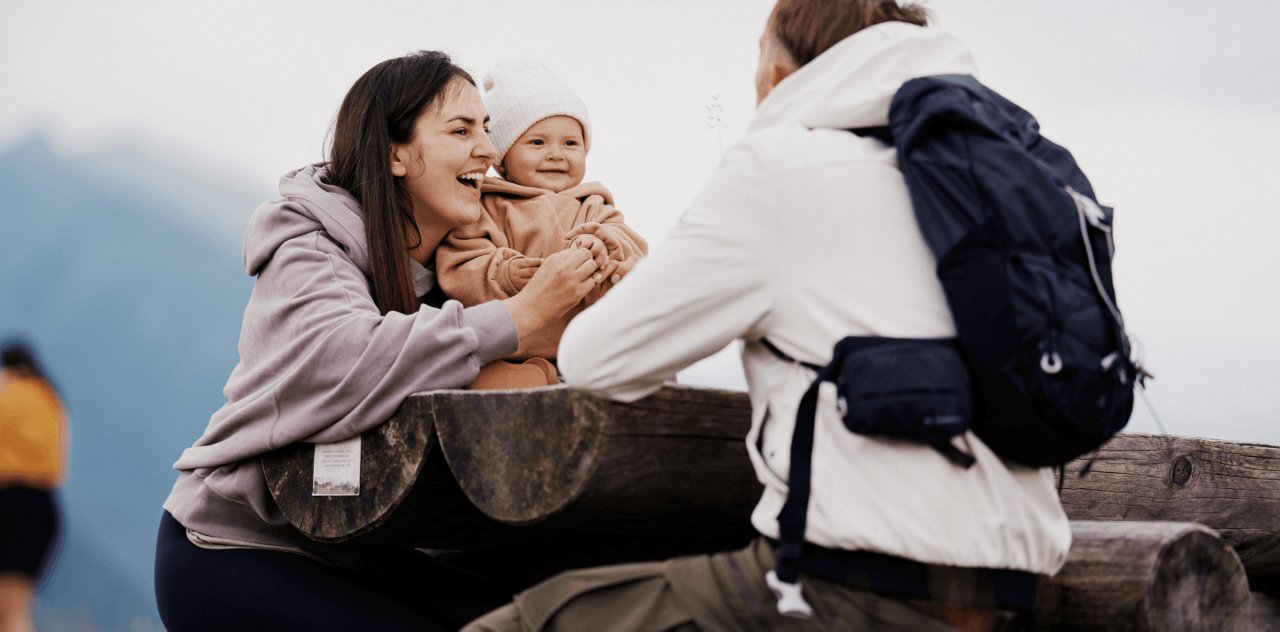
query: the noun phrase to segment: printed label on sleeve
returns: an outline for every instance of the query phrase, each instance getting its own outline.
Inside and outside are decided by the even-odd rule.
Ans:
[[[344,441],[327,444],[316,444],[314,454],[313,485],[312,496],[354,496],[359,495],[360,466],[361,462],[361,437],[357,436]]]

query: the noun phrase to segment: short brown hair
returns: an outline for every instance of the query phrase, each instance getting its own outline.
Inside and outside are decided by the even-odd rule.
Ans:
[[[928,14],[925,8],[912,2],[901,5],[895,0],[779,0],[772,11],[767,27],[791,56],[797,66],[803,66],[842,40],[856,32],[879,23],[897,21],[926,26]]]

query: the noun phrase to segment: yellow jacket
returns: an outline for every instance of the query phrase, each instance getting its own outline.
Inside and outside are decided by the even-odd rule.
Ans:
[[[55,391],[41,379],[0,373],[0,485],[16,482],[27,485],[52,489],[60,484],[65,474],[64,460],[65,444],[65,419],[62,405]]]

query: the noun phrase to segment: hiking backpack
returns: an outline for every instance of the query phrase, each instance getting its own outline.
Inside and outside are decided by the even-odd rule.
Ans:
[[[973,459],[951,441],[970,429],[1001,458],[1033,467],[1058,466],[1100,447],[1128,422],[1139,368],[1134,365],[1112,282],[1112,209],[1098,205],[1089,182],[1067,150],[1041,137],[1034,117],[965,74],[911,79],[898,90],[891,103],[888,127],[849,131],[894,145],[921,232],[937,260],[937,271],[957,330],[956,339],[926,340],[850,337],[838,342],[828,366],[806,365],[819,373],[800,402],[792,441],[788,496],[778,518],[781,538],[778,569],[767,577],[784,614],[806,616],[808,607],[799,593],[798,572],[805,567],[802,552],[809,497],[815,410],[820,384],[833,381],[838,389],[838,410],[850,432],[927,442],[962,467],[972,465]],[[765,346],[784,360],[797,362],[765,340]]]

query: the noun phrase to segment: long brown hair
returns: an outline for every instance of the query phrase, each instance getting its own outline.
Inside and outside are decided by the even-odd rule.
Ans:
[[[769,19],[768,27],[798,67],[805,65],[849,35],[876,24],[892,21],[900,21],[923,26],[927,26],[928,12],[922,7],[912,3],[900,4],[895,0],[778,0]]]
[[[412,140],[415,122],[421,113],[440,99],[451,81],[459,76],[474,85],[474,79],[442,52],[420,51],[409,55],[384,61],[370,69],[355,82],[346,95],[337,116],[328,166],[330,182],[348,191],[362,206],[369,260],[372,298],[383,314],[393,311],[413,314],[419,307],[409,267],[408,252],[421,241],[421,234],[413,217],[410,201],[402,179],[391,175],[390,153],[391,143],[407,143]]]

